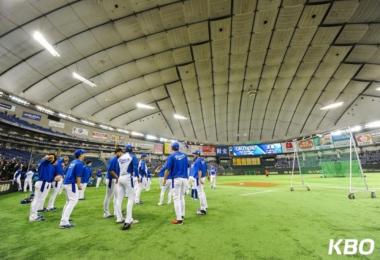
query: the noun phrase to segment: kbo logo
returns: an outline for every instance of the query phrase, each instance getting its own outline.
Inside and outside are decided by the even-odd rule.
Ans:
[[[371,255],[373,252],[375,248],[375,244],[374,240],[370,239],[364,239],[359,241],[358,239],[340,239],[336,241],[334,239],[330,239],[329,244],[328,254],[331,255],[335,254],[338,255],[354,255],[358,254],[363,255]]]

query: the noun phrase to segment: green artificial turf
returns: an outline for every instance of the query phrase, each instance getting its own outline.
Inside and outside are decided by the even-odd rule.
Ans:
[[[305,179],[312,189],[309,193],[299,186],[294,192],[289,192],[289,176],[242,176],[218,177],[216,190],[206,189],[209,207],[208,216],[196,216],[195,212],[200,203],[187,198],[185,225],[179,226],[171,225],[170,221],[174,216],[173,205],[157,206],[159,191],[157,179],[154,179],[151,191],[142,193],[143,205],[134,207],[134,218],[141,220],[128,231],[120,231],[120,225],[115,224],[113,219],[102,219],[102,203],[105,191],[104,185],[100,189],[88,188],[86,192],[86,200],[79,202],[72,215],[76,227],[69,230],[60,230],[58,226],[65,195],[58,196],[57,212],[45,213],[46,222],[28,223],[29,205],[20,205],[19,201],[27,195],[21,193],[17,193],[0,196],[0,259],[179,259],[342,259],[342,257],[327,255],[329,239],[346,238],[373,238],[377,244],[374,254],[364,259],[380,259],[380,199],[370,199],[368,193],[358,193],[355,200],[347,200],[348,178],[321,178],[313,174]],[[237,187],[222,185],[223,183],[244,181],[270,182],[278,185],[264,188],[250,187]],[[371,187],[380,188],[380,175],[370,174],[368,180]],[[354,179],[355,184],[360,184],[359,179]]]

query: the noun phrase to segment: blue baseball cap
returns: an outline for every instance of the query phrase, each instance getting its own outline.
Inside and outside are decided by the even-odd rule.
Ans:
[[[133,148],[132,144],[127,144],[125,148],[126,151],[128,152],[132,152]]]
[[[191,154],[200,155],[201,155],[201,151],[200,150],[196,150]]]
[[[86,153],[86,151],[82,149],[77,149],[76,151],[75,149],[74,156],[77,158],[81,157],[79,156],[81,155],[85,153]]]
[[[141,158],[143,158],[147,157],[147,154],[143,153],[141,154]]]
[[[172,149],[175,150],[179,150],[179,143],[177,142],[173,142],[171,145]]]

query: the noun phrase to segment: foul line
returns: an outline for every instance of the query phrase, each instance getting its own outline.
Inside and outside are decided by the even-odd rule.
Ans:
[[[274,190],[262,190],[264,191],[259,191],[251,193],[240,194],[240,196],[247,196],[259,194],[264,193],[274,192]]]

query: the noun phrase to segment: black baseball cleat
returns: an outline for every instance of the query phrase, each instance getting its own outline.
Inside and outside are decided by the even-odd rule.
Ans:
[[[38,212],[44,212],[48,209],[44,208],[42,209],[36,211]]]
[[[207,211],[205,210],[197,210],[197,215],[206,215],[207,213]]]
[[[120,224],[124,223],[124,220],[120,220],[122,221],[116,221],[116,224]]]
[[[129,230],[131,226],[131,223],[124,223],[124,224],[121,229],[122,230]]]
[[[68,229],[73,227],[74,226],[70,224],[68,225],[60,225],[59,228],[64,229]]]

